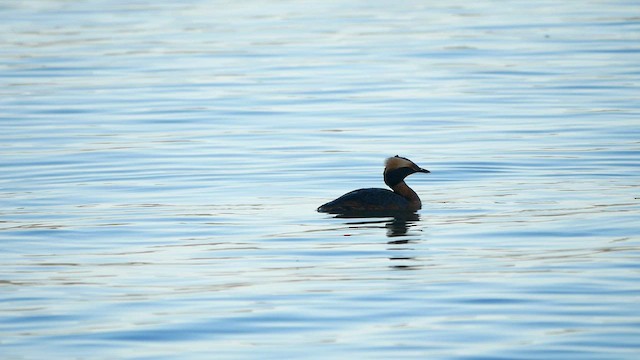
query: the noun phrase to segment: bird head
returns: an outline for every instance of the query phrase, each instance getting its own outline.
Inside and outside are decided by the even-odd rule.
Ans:
[[[408,176],[416,172],[429,173],[430,171],[420,167],[410,160],[406,158],[396,155],[385,160],[384,179],[386,185],[392,187],[400,183]]]

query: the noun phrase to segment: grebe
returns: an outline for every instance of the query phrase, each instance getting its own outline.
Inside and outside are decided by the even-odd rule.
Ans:
[[[421,208],[421,201],[416,192],[411,189],[404,181],[406,177],[416,172],[429,173],[429,171],[418,166],[409,159],[396,155],[385,160],[384,181],[393,191],[380,188],[368,188],[355,190],[345,194],[338,198],[319,207],[316,211],[335,214],[344,214],[362,212],[398,212],[415,211]]]

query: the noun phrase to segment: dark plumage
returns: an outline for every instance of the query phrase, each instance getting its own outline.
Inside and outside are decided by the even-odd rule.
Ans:
[[[366,188],[352,191],[338,198],[319,207],[317,211],[331,213],[345,213],[364,210],[369,211],[400,211],[407,210],[410,204],[408,200],[390,190],[379,188]]]
[[[404,179],[408,176],[417,172],[428,173],[429,171],[421,168],[411,161],[405,158],[397,156],[388,158],[385,163],[385,169],[383,174],[385,183],[394,190],[393,191],[379,188],[369,188],[354,190],[342,196],[319,207],[316,211],[337,214],[351,214],[361,212],[374,212],[378,213],[387,212],[398,212],[415,211],[421,208],[421,202],[417,194],[405,184]]]

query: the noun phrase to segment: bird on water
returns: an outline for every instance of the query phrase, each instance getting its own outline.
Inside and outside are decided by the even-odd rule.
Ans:
[[[417,172],[424,173],[431,172],[420,167],[410,160],[397,155],[386,159],[383,175],[385,184],[390,187],[393,191],[380,188],[367,188],[355,190],[345,194],[342,196],[319,207],[316,211],[321,212],[335,214],[343,214],[363,212],[400,212],[415,211],[420,209],[422,205],[419,197],[416,192],[407,185],[404,180],[408,176]]]

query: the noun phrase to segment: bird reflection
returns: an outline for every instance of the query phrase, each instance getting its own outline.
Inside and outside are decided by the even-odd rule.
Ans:
[[[410,245],[416,242],[416,236],[409,230],[417,226],[420,220],[420,215],[414,212],[402,212],[404,213],[382,214],[365,213],[353,214],[355,213],[335,215],[336,218],[349,219],[363,219],[360,221],[348,221],[344,224],[351,228],[386,228],[386,237],[391,238],[387,242],[389,251],[403,251],[402,255],[390,256],[388,259],[394,263],[389,268],[396,270],[414,270],[420,268],[420,265],[408,265],[417,261],[416,257],[408,256],[406,251],[415,251]]]
[[[366,227],[379,227],[382,223],[387,230],[387,237],[398,237],[407,236],[410,228],[415,226],[420,220],[420,215],[414,212],[379,213],[367,212],[340,214],[335,216],[336,218],[351,219],[366,219],[368,220],[348,222],[345,224],[355,228]],[[395,241],[391,241],[388,243],[406,243],[410,240],[396,240]]]

